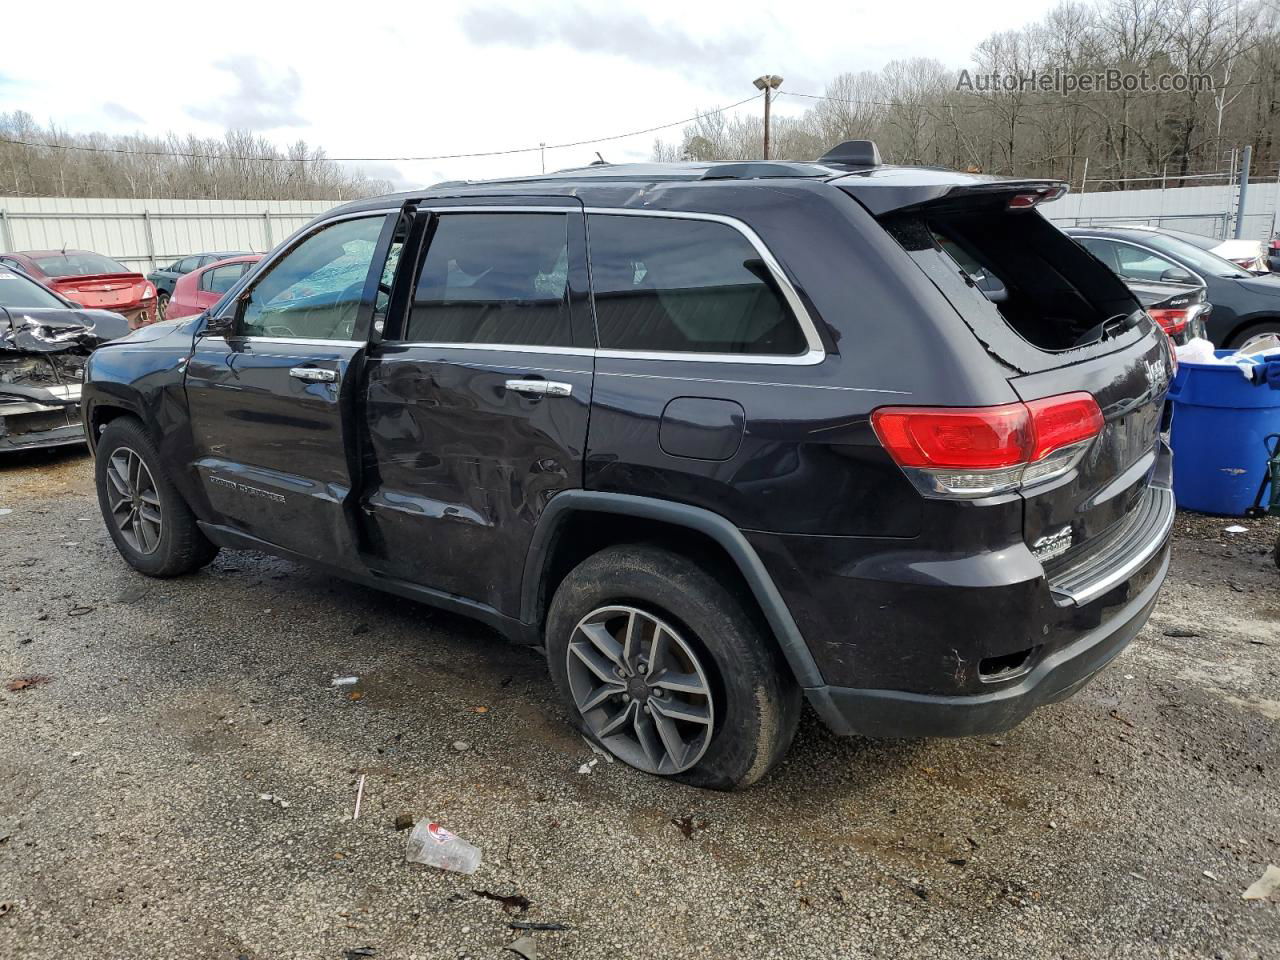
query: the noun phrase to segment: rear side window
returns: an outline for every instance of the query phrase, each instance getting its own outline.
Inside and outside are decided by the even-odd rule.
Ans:
[[[203,291],[218,294],[225,294],[243,275],[248,265],[244,262],[208,268],[200,277],[200,287]]]
[[[572,346],[572,336],[568,289],[568,215],[559,213],[444,213],[437,220],[417,282],[404,339],[418,342],[540,346]]]
[[[721,222],[667,217],[591,214],[588,219],[591,274],[600,347],[630,351],[768,355],[796,355],[807,350],[805,337],[761,255],[738,229]]]
[[[0,262],[0,307],[14,309],[64,308],[65,304],[42,286],[23,276],[6,269],[4,264]]]

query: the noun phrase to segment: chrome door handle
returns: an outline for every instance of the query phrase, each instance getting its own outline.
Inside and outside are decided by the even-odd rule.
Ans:
[[[332,383],[337,381],[338,375],[336,371],[321,368],[307,367],[295,367],[290,369],[289,374],[293,378],[307,382],[320,383]]]
[[[538,379],[509,379],[504,382],[507,389],[521,393],[540,396],[561,397],[569,397],[572,392],[572,384],[568,383]]]

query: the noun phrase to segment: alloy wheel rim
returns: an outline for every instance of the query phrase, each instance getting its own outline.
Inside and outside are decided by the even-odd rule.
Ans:
[[[706,672],[694,648],[667,621],[632,606],[612,605],[592,611],[575,626],[566,654],[568,680],[573,699],[590,732],[619,759],[646,772],[662,775],[677,774],[694,766],[706,754],[714,729],[714,699]]]
[[[151,554],[158,548],[163,528],[163,520],[158,491],[152,475],[141,456],[128,447],[119,447],[111,453],[106,468],[108,506],[117,528],[125,542],[138,553]]]

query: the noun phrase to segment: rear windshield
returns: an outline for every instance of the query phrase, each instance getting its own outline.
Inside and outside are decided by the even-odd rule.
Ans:
[[[984,341],[1001,339],[991,331],[993,319],[1037,350],[1055,352],[1083,348],[1117,335],[1139,307],[1131,292],[1112,273],[1034,211],[1011,211],[988,204],[975,210],[958,206],[889,214],[883,220],[884,226],[933,280]]]
[[[21,309],[64,308],[65,304],[47,290],[32,280],[13,272],[0,268],[0,306],[10,310]]]
[[[104,256],[93,253],[67,253],[32,258],[46,275],[54,277],[81,276],[126,273],[132,272],[121,264]]]

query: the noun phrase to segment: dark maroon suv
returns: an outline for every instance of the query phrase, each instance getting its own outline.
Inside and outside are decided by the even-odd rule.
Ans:
[[[480,619],[517,641],[546,647],[551,679],[572,719],[593,740],[638,769],[708,787],[737,788],[759,780],[786,752],[805,698],[838,734],[945,736],[999,732],[1082,686],[1129,642],[1148,617],[1166,572],[1174,506],[1161,428],[1172,361],[1168,339],[1111,272],[1037,213],[1063,185],[884,166],[870,143],[851,141],[814,162],[598,166],[514,181],[462,182],[345,205],[316,220],[262,260],[205,315],[144,329],[92,356],[82,410],[95,445],[102,516],[124,559],[146,575],[167,576],[195,571],[223,547],[263,550]]]

